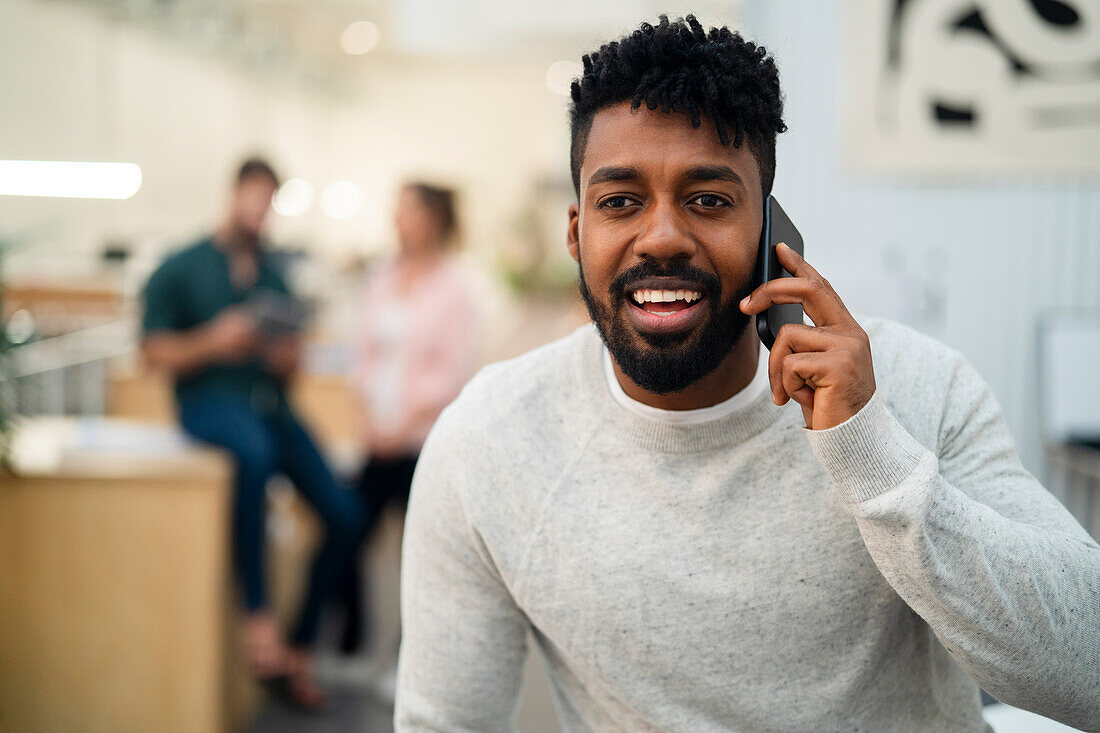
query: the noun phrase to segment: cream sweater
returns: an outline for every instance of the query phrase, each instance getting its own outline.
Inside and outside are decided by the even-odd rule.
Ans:
[[[549,670],[561,724],[566,731],[982,731],[977,682],[1001,700],[1086,729],[1100,730],[1100,547],[1020,464],[998,406],[985,383],[959,354],[898,324],[863,318],[873,348],[877,393],[857,415],[828,431],[806,431],[798,404],[775,407],[768,391],[726,418],[695,425],[672,425],[633,414],[612,400],[601,368],[601,342],[592,326],[517,359],[485,368],[441,418],[427,441],[416,475],[404,542],[402,593],[403,632],[395,720],[398,731],[500,731],[512,729],[530,629]]]

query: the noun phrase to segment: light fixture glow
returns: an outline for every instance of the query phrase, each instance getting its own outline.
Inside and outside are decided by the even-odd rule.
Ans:
[[[362,20],[349,24],[342,32],[340,38],[340,45],[346,53],[353,55],[360,55],[365,54],[374,49],[379,42],[381,33],[377,25],[370,21]]]
[[[564,96],[569,96],[573,79],[583,73],[583,67],[579,62],[562,60],[551,64],[546,71],[546,84],[554,93]]]
[[[313,185],[308,181],[301,178],[293,178],[284,182],[272,197],[272,207],[277,214],[287,217],[299,216],[307,211],[312,203],[313,197]]]
[[[0,195],[46,197],[106,199],[124,200],[132,197],[140,188],[142,181],[141,169],[133,163],[98,162],[31,161],[0,160]]]
[[[345,220],[353,218],[361,211],[363,203],[363,192],[360,186],[352,181],[333,181],[326,185],[320,196],[320,205],[323,212],[331,218],[339,220]]]

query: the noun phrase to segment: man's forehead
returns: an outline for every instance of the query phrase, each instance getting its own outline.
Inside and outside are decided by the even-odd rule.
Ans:
[[[277,184],[269,178],[261,175],[254,175],[245,178],[239,181],[236,186],[237,190],[261,191],[266,190],[273,190],[278,188]]]
[[[643,172],[656,171],[673,174],[702,166],[719,164],[728,166],[738,173],[748,186],[759,185],[759,173],[755,160],[747,146],[722,145],[713,122],[704,118],[700,127],[693,127],[689,115],[676,112],[668,114],[642,106],[634,110],[628,101],[599,110],[594,116],[588,136],[581,168],[582,183],[598,169],[606,166],[631,167]]]

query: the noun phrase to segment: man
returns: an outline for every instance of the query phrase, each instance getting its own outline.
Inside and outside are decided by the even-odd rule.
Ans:
[[[278,180],[271,166],[254,158],[241,165],[224,224],[211,236],[170,256],[152,275],[145,289],[143,353],[148,364],[173,376],[181,424],[190,435],[229,451],[236,465],[233,523],[234,554],[246,612],[246,652],[253,673],[288,702],[309,708],[321,707],[325,697],[314,681],[310,648],[316,636],[320,611],[357,540],[359,510],[354,493],[342,489],[287,401],[286,386],[299,364],[300,344],[292,315],[276,317],[279,312],[293,311],[287,285],[260,236]],[[288,649],[270,609],[264,574],[265,485],[274,473],[285,473],[321,516],[326,537],[315,558],[301,612]]]
[[[572,88],[572,172],[579,199],[569,210],[568,247],[580,267],[580,286],[595,326],[479,374],[436,424],[418,464],[406,529],[402,594],[404,632],[396,713],[398,730],[497,731],[511,728],[530,629],[547,663],[565,730],[784,731],[983,731],[977,684],[1010,703],[1083,727],[1100,728],[1100,548],[1019,464],[997,404],[985,384],[960,355],[895,323],[852,317],[826,280],[787,247],[778,256],[796,277],[759,287],[752,281],[765,198],[773,185],[775,135],[784,129],[777,70],[764,51],[724,28],[708,32],[690,17],[640,29],[584,58],[584,73]],[[751,317],[774,303],[801,303],[815,326],[785,326],[770,354],[760,348]]]

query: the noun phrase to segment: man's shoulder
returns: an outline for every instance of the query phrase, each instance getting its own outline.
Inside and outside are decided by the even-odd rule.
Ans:
[[[412,489],[410,514],[452,530],[455,525],[454,513],[460,510],[507,585],[518,579],[527,547],[545,516],[546,503],[563,473],[568,471],[588,431],[577,428],[599,413],[585,404],[591,388],[577,383],[582,371],[591,372],[591,362],[598,353],[599,337],[592,328],[582,328],[570,335],[509,360],[491,364],[480,371],[436,421],[421,452]]]
[[[163,259],[155,272],[160,273],[190,273],[193,268],[209,257],[210,250],[213,246],[210,237],[204,237],[184,245],[173,248]]]
[[[917,349],[923,352],[933,353],[956,354],[957,352],[942,342],[909,326],[884,317],[856,314],[856,319],[868,335],[873,347],[888,351]]]
[[[867,333],[871,344],[876,384],[890,410],[915,437],[931,449],[937,444],[939,428],[950,401],[954,382],[968,364],[961,353],[940,341],[905,325],[884,318],[860,316],[856,318]]]
[[[577,390],[577,368],[584,349],[599,338],[590,323],[577,329],[569,335],[543,345],[514,358],[490,364],[480,370],[470,382],[456,402],[466,409],[472,409],[487,415],[513,415],[519,412],[536,412],[561,403]]]
[[[959,352],[942,342],[901,323],[883,317],[858,315],[857,320],[867,334],[871,345],[877,374],[880,370],[888,376],[894,374],[904,375],[913,372],[952,372],[962,358]]]

